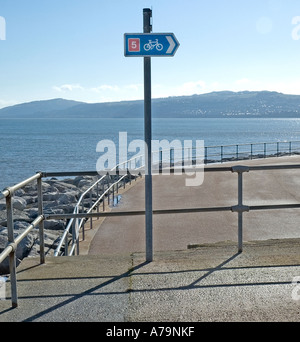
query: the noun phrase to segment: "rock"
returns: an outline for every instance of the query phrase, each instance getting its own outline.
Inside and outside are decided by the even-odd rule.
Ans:
[[[60,205],[59,209],[60,207],[64,212],[65,214],[69,214],[73,213],[75,205],[76,204],[63,204],[65,205]]]
[[[4,199],[0,200],[0,211],[6,210],[6,201],[7,200]]]
[[[7,218],[6,211],[0,211],[0,226],[6,226],[7,224]]]
[[[28,256],[36,240],[36,236],[33,234],[29,233],[19,244],[16,251],[17,265],[18,265],[23,258]],[[8,244],[8,233],[7,228],[1,226],[0,231],[0,252],[1,252],[5,249]],[[19,235],[27,228],[28,224],[26,226],[24,222],[20,223],[21,222],[15,222],[14,233],[15,237]],[[1,263],[0,268],[0,274],[5,274],[9,273],[9,266],[8,261],[6,258],[5,262]]]
[[[26,192],[22,189],[19,189],[15,191],[14,195],[19,197],[23,197],[24,196]]]
[[[50,192],[43,195],[43,201],[57,201],[61,195],[59,192]]]
[[[13,212],[14,221],[15,220],[29,222],[31,223],[32,221],[28,214],[27,214],[25,210],[21,210],[23,211],[16,209],[14,209]]]
[[[57,182],[53,183],[52,183],[55,188],[61,193],[66,192],[73,190],[74,191],[78,191],[78,189],[75,185],[64,182],[55,181]]]
[[[59,220],[48,220],[44,222],[44,228],[50,230],[64,230],[65,226],[64,222]]]
[[[32,204],[37,203],[37,196],[31,196],[25,195],[22,197],[25,201],[26,200],[27,205],[31,205]]]
[[[77,202],[76,192],[68,192],[61,195],[58,200],[58,204],[68,204],[73,203],[75,206]]]
[[[25,212],[31,220],[33,220],[37,218],[38,214],[38,209],[36,208],[28,208],[30,209],[26,209]]]
[[[43,204],[44,210],[46,210],[54,208],[59,207],[59,205],[58,201],[44,201]]]
[[[20,197],[14,196],[13,197],[13,208],[21,211],[25,209],[27,205],[27,204],[26,200]]]
[[[73,182],[73,183],[77,188],[79,183],[81,180],[84,180],[84,177],[82,176],[79,176],[75,177],[75,178]]]

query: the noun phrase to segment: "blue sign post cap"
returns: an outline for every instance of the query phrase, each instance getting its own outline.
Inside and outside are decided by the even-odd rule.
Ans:
[[[170,57],[174,56],[180,44],[173,33],[124,33],[124,53],[125,57]]]

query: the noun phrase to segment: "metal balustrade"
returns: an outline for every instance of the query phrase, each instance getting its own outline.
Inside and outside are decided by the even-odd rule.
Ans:
[[[43,205],[42,179],[49,177],[59,177],[85,175],[86,176],[99,176],[98,172],[61,172],[47,173],[39,172],[33,176],[11,187],[4,189],[0,195],[0,200],[5,198],[6,204],[8,239],[8,243],[6,247],[0,255],[0,264],[8,257],[9,259],[9,264],[11,288],[11,299],[13,308],[18,306],[17,288],[16,265],[16,250],[18,245],[34,228],[39,227],[40,264],[45,263],[44,237],[44,221],[53,219],[70,220],[64,232],[61,240],[55,252],[55,255],[60,255],[63,244],[65,245],[64,255],[72,255],[76,252],[79,253],[79,234],[81,229],[84,238],[84,223],[89,219],[92,226],[92,218],[107,217],[126,216],[145,215],[145,211],[110,212],[106,212],[104,207],[102,212],[98,211],[100,203],[104,206],[105,197],[110,201],[110,195],[114,196],[116,190],[117,192],[122,181],[125,187],[125,182],[126,176],[130,182],[132,177],[136,177],[127,172],[123,175],[118,174],[120,166],[124,169],[131,167],[131,163],[135,162],[135,168],[137,165],[137,159],[143,156],[138,156],[130,160],[116,166],[113,171],[117,179],[109,184],[102,194],[97,194],[96,199],[91,205],[87,211],[85,211],[82,204],[84,199],[88,194],[92,197],[92,191],[100,185],[106,179],[110,177],[109,173],[101,177],[88,189],[82,194],[72,214],[43,214]],[[227,211],[236,212],[238,215],[238,251],[242,253],[243,247],[243,213],[248,211],[263,210],[290,209],[300,208],[300,203],[248,206],[243,203],[243,179],[244,173],[255,171],[300,169],[300,165],[277,165],[243,166],[225,167],[208,167],[204,168],[204,172],[233,172],[238,174],[238,184],[237,205],[228,207],[190,208],[181,209],[153,210],[154,215],[184,214],[189,213],[220,212]],[[38,216],[27,228],[23,233],[16,237],[14,235],[13,198],[15,191],[35,181],[37,185],[38,209]],[[292,155],[292,144],[289,143],[289,149],[288,153]],[[170,165],[174,165],[174,161],[169,160]],[[68,237],[72,233],[70,245]],[[144,166],[140,163],[138,169]]]

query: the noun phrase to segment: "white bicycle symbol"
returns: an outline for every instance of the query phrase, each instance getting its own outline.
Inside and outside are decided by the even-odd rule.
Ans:
[[[159,40],[157,38],[155,41],[149,40],[149,42],[144,45],[144,50],[146,51],[153,50],[155,47],[157,51],[161,51],[163,49],[163,45],[157,41]]]

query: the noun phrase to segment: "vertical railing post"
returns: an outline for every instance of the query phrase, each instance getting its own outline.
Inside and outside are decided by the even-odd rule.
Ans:
[[[66,235],[65,240],[65,244],[64,248],[65,250],[64,255],[67,256],[69,255],[68,246],[68,235]]]
[[[76,245],[77,255],[81,254],[80,253],[79,238],[79,219],[77,219],[79,218],[75,219],[75,231],[76,241]],[[78,213],[78,210],[75,212]]]
[[[171,148],[170,151],[170,168],[174,167],[175,163],[174,158],[174,148]]]
[[[117,166],[116,170],[117,180],[119,180],[120,176],[119,167]],[[116,187],[116,192],[118,195],[119,191],[119,187],[117,182]],[[136,164],[136,159],[135,162]]]
[[[159,152],[159,172],[161,175],[162,171],[162,162],[163,164],[162,157],[162,153],[163,153],[161,149]]]
[[[112,187],[113,191],[112,189],[113,194],[112,199],[113,197],[112,202],[112,206],[116,205],[115,204],[115,184],[113,184],[113,189]]]
[[[82,239],[85,240],[85,220],[86,219],[82,218]],[[84,212],[84,203],[81,204],[81,210],[83,214]],[[80,207],[78,203],[77,212],[80,212]]]
[[[102,194],[103,196],[102,201],[103,207],[103,211],[105,211],[105,194],[104,196],[105,190],[105,183],[103,180],[102,187]]]
[[[238,216],[238,251],[241,252],[243,251],[243,212],[240,210],[239,209]],[[240,208],[243,204],[243,172],[238,172],[238,206],[240,206]]]
[[[16,265],[16,252],[14,248],[13,250],[9,255],[9,265],[10,273],[11,289],[11,293],[12,307],[17,307],[18,305],[17,288]],[[10,192],[6,199],[7,223],[8,233],[8,242],[12,244],[14,244],[14,230],[13,209],[13,200],[12,196],[13,196]]]
[[[92,195],[92,191],[90,191],[90,208],[91,208],[93,204]],[[93,229],[93,225],[92,216],[90,219],[90,229]]]
[[[108,172],[107,175],[108,189],[109,189],[110,185],[110,177]],[[108,190],[107,194],[108,198],[108,207],[110,204],[110,190]]]
[[[40,251],[40,263],[43,264],[45,263],[45,257],[44,238],[44,220],[42,220],[39,224],[39,231]],[[43,201],[42,182],[42,174],[40,174],[40,178],[37,179],[37,184],[38,204],[38,216],[43,215]]]
[[[97,201],[99,198],[99,183],[97,183],[97,189],[96,187],[97,197]],[[99,213],[99,208],[100,202],[97,206],[97,213]],[[99,218],[101,217],[97,217],[97,220],[101,219]]]
[[[73,247],[76,242],[76,223],[75,218],[72,223],[72,244],[71,253],[73,248]],[[73,250],[73,255],[75,255],[75,250]]]
[[[249,211],[249,207],[248,206],[244,206],[243,201],[243,173],[245,172],[249,172],[249,167],[245,166],[236,166],[232,167],[232,172],[237,172],[238,174],[238,205],[233,207],[232,206],[232,211],[238,213],[238,251],[240,254],[243,250],[243,213]]]

